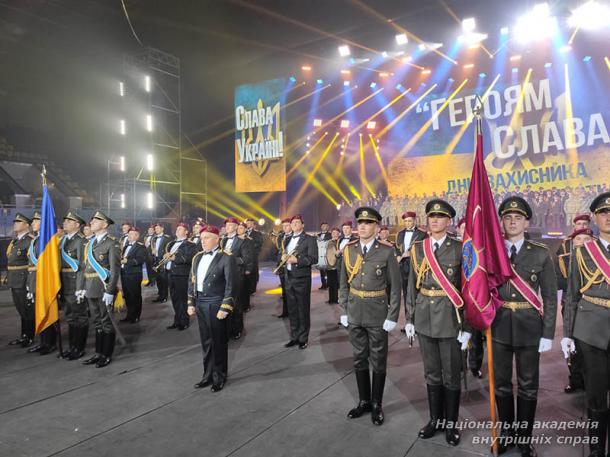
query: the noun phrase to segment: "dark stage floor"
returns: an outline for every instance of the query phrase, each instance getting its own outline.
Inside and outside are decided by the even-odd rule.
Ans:
[[[417,432],[427,419],[428,409],[419,348],[409,348],[406,339],[396,329],[390,336],[391,349],[384,403],[386,422],[381,428],[373,425],[368,417],[349,421],[345,415],[357,400],[356,382],[352,372],[351,349],[345,331],[337,327],[339,308],[325,304],[326,291],[319,291],[319,277],[314,278],[312,302],[312,329],[309,349],[286,348],[288,321],[277,319],[279,296],[265,294],[265,290],[276,288],[280,281],[265,267],[251,313],[246,314],[247,333],[240,341],[230,343],[229,382],[221,393],[192,389],[203,373],[196,325],[183,332],[165,330],[172,314],[170,304],[150,304],[152,289],[147,288],[142,322],[133,325],[122,324],[129,346],[118,347],[112,364],[102,370],[58,359],[53,355],[41,357],[6,345],[16,334],[18,320],[7,290],[0,294],[0,456],[222,456],[431,456],[489,455],[488,446],[472,442],[490,434],[485,429],[463,431],[461,445],[455,448],[449,447],[441,434],[427,441],[417,439]],[[563,394],[568,372],[559,347],[560,321],[553,350],[541,357],[541,386],[537,418],[544,420],[576,420],[584,415],[584,394]],[[468,390],[462,397],[461,418],[484,420],[490,416],[485,381],[468,377]],[[557,444],[558,435],[582,436],[586,431],[541,429],[534,433],[550,437],[552,444],[537,446],[539,456],[588,456],[588,449]],[[519,455],[515,450],[504,455]]]

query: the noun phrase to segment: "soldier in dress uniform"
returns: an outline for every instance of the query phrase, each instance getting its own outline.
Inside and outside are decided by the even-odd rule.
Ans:
[[[461,350],[466,350],[471,333],[463,318],[463,301],[461,295],[461,273],[462,247],[460,242],[448,236],[447,231],[455,214],[454,208],[444,200],[432,199],[425,206],[430,237],[415,242],[411,248],[408,284],[408,291],[405,304],[406,324],[405,330],[407,337],[412,338],[417,332],[423,361],[430,414],[430,420],[419,432],[419,437],[425,439],[432,437],[442,426],[441,422],[443,417],[448,421],[445,428],[445,438],[447,443],[454,446],[460,443],[460,432],[454,425],[458,419],[461,389],[460,385],[462,364]]]
[[[31,236],[32,240],[28,249],[28,270],[27,293],[27,299],[35,310],[36,280],[38,257],[38,246],[41,221],[41,215],[39,211],[35,211],[32,217],[32,222],[31,226],[32,232]],[[56,347],[57,334],[55,324],[48,327],[40,333],[40,343],[29,348],[27,352],[32,353],[38,352],[41,355],[46,355],[54,351]]]
[[[283,242],[286,237],[290,235],[292,231],[290,223],[290,218],[286,218],[282,220],[282,232],[279,233],[276,239],[276,249],[277,253],[276,262],[276,268],[281,262],[282,256],[284,253],[284,246]],[[277,272],[280,279],[281,288],[282,292],[281,296],[282,304],[282,310],[281,314],[276,317],[280,318],[288,318],[288,313],[286,301],[285,284],[284,272],[284,268],[282,266]]]
[[[18,212],[13,219],[13,228],[15,236],[11,241],[7,249],[7,284],[11,291],[13,302],[21,318],[21,327],[20,336],[7,344],[11,345],[19,345],[22,347],[29,347],[33,342],[35,327],[35,322],[34,307],[27,298],[28,260],[27,253],[32,240],[29,234],[31,220],[22,214]]]
[[[93,238],[94,236],[91,230],[90,224],[85,224],[82,229],[84,237],[88,240]]]
[[[329,241],[331,238],[331,234],[329,231],[329,224],[326,222],[321,222],[320,227],[320,231],[317,235],[317,241]],[[320,273],[321,285],[319,290],[326,290],[328,287],[327,277],[327,273],[326,269],[320,269]]]
[[[338,299],[339,295],[339,272],[337,268],[336,261],[334,266],[329,266],[327,272],[327,276],[329,296],[327,303],[331,305],[339,303]],[[331,231],[331,239],[328,243],[333,243],[334,245],[335,252],[338,252],[339,239],[341,231],[338,227],[334,227]]]
[[[120,322],[135,323],[139,322],[142,310],[142,288],[143,268],[147,258],[147,254],[145,246],[139,240],[140,236],[140,232],[138,228],[134,226],[129,226],[128,233],[125,243],[121,246],[121,285],[127,311],[126,315]]]
[[[65,315],[69,330],[69,346],[62,356],[68,360],[76,360],[84,355],[88,334],[89,321],[88,306],[85,296],[85,288],[84,265],[86,237],[80,233],[80,228],[86,223],[76,212],[70,211],[64,216],[63,223],[64,235],[60,242],[60,254],[62,259],[61,272],[61,287],[59,296]]]
[[[128,238],[128,234],[131,227],[131,224],[128,222],[123,222],[121,226],[121,235],[119,239],[119,245],[122,251],[125,247],[127,243]]]
[[[501,203],[498,210],[505,235],[505,246],[515,274],[512,279],[498,288],[499,297],[503,304],[497,311],[491,328],[492,332],[493,364],[495,375],[495,392],[499,421],[503,424],[498,449],[501,454],[514,443],[514,439],[505,439],[510,436],[516,436],[521,455],[525,457],[538,455],[530,442],[535,416],[539,383],[539,365],[540,353],[551,350],[555,327],[557,300],[557,283],[552,259],[546,246],[526,239],[525,233],[532,215],[531,206],[520,196],[510,196]],[[512,380],[513,358],[515,362],[518,380],[516,422],[522,426],[516,431],[505,425],[515,423],[515,410]]]
[[[252,218],[247,218],[245,222],[248,226],[246,234],[253,242],[253,251],[255,267],[253,274],[249,275],[247,283],[250,294],[255,294],[259,278],[259,258],[264,240],[263,235],[256,228],[256,221]],[[245,313],[250,309],[244,309]]]
[[[188,290],[188,280],[193,258],[197,251],[197,246],[188,239],[188,226],[184,223],[179,223],[176,228],[175,235],[175,240],[169,242],[166,247],[164,258],[169,260],[163,267],[169,278],[169,290],[174,312],[174,318],[173,323],[168,326],[167,329],[176,329],[182,331],[189,327],[190,322],[187,312]]]
[[[398,258],[401,274],[403,295],[405,300],[408,288],[408,282],[411,263],[410,260],[410,256],[411,248],[416,241],[423,240],[427,235],[425,232],[416,227],[417,214],[413,211],[407,211],[402,214],[402,217],[404,228],[397,233],[396,244],[398,251]]]
[[[105,367],[109,364],[114,350],[116,335],[111,314],[113,304],[117,291],[117,286],[120,275],[121,255],[118,241],[109,235],[107,231],[109,226],[113,224],[113,220],[98,210],[90,221],[91,228],[94,236],[85,247],[85,294],[88,301],[90,312],[95,330],[96,342],[96,353],[90,358],[84,361],[83,365],[90,365],[95,364],[97,368]]]
[[[212,392],[217,392],[223,389],[227,378],[228,365],[227,326],[227,318],[234,308],[234,290],[236,265],[233,257],[224,253],[219,247],[219,229],[213,226],[206,226],[201,233],[202,250],[195,255],[192,262],[188,293],[188,316],[198,315],[199,331],[203,354],[203,365],[204,369],[202,380],[196,384],[194,388],[203,388],[211,385]]]
[[[249,304],[249,294],[245,292],[248,276],[254,273],[254,260],[253,245],[249,238],[245,237],[245,230],[243,238],[238,237],[237,231],[240,221],[233,217],[225,219],[226,236],[220,242],[220,248],[228,255],[233,256],[236,265],[235,276],[235,292],[234,308],[229,321],[229,336],[235,340],[240,340],[244,327],[243,318],[243,308]]]
[[[599,231],[599,239],[588,241],[582,246],[575,249],[568,280],[567,298],[565,302],[563,338],[560,344],[566,358],[577,349],[574,342],[578,340],[584,363],[584,378],[589,420],[596,422],[597,427],[588,429],[591,440],[589,457],[603,457],[606,452],[610,455],[610,442],[607,450],[606,443],[609,425],[609,405],[608,401],[610,373],[610,191],[597,196],[589,206]]]
[[[155,224],[155,225],[155,235],[151,241],[151,250],[153,257],[153,265],[157,265],[161,262],[166,251],[166,247],[172,238],[164,233],[164,226],[160,223]],[[167,301],[169,284],[168,283],[168,276],[165,268],[159,268],[157,272],[155,280],[156,280],[158,291],[158,296],[152,301],[163,303]]]
[[[339,300],[342,311],[341,324],[348,328],[349,338],[353,348],[354,365],[359,395],[359,404],[348,412],[348,418],[357,418],[370,411],[372,422],[376,425],[382,425],[384,421],[382,403],[386,374],[388,347],[388,333],[394,329],[399,318],[401,294],[399,269],[393,246],[388,243],[375,239],[376,230],[382,216],[372,207],[360,207],[355,212],[358,228],[359,240],[352,241],[344,249],[340,283]],[[370,363],[372,370],[372,390],[369,368]],[[388,297],[387,288],[391,291]]]
[[[574,234],[576,231],[589,229],[591,218],[588,214],[582,214],[574,216],[572,222],[573,233],[564,240],[562,242],[556,253],[557,259],[556,270],[558,286],[562,291],[562,316],[564,316],[565,302],[567,295],[568,275],[570,270],[574,246]],[[569,393],[584,389],[584,379],[582,353],[579,348],[579,341],[575,341],[576,349],[575,353],[570,355],[568,360],[569,378],[569,383],[564,387],[564,392]]]

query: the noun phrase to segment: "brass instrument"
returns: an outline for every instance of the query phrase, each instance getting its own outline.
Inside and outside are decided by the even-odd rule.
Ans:
[[[168,256],[165,256],[156,264],[151,268],[156,272],[157,272],[169,262],[173,261],[175,258],[175,254],[172,254]]]
[[[295,249],[283,258],[281,262],[278,265],[273,271],[273,274],[277,274],[281,268],[283,268],[286,264],[288,258],[292,256],[296,256],[297,254],[297,250]]]

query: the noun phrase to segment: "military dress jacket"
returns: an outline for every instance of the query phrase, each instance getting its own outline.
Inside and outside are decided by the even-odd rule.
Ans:
[[[61,273],[61,295],[73,295],[76,290],[83,290],[85,286],[84,266],[85,246],[88,240],[80,233],[76,233],[70,238],[65,235],[60,241]],[[75,263],[77,270],[73,269],[63,256],[63,254],[71,258]]]
[[[32,238],[27,234],[20,239],[12,239],[7,249],[7,285],[9,288],[22,289],[26,288],[28,276],[28,258],[27,254]]]
[[[202,251],[197,253],[193,258],[190,274],[190,278],[188,286],[188,305],[195,306],[198,295],[205,300],[216,301],[222,310],[228,312],[232,312],[235,306],[237,285],[236,282],[237,268],[233,256],[228,255],[218,248],[203,280],[201,292],[197,290],[197,278],[199,263],[204,255],[210,255]]]
[[[96,236],[89,240],[85,247],[84,266],[85,284],[86,296],[89,298],[102,298],[104,293],[115,295],[117,291],[117,286],[120,276],[121,254],[118,241],[107,233],[98,243]],[[108,273],[107,279],[103,282],[89,260],[87,253],[90,245],[92,249],[92,254],[94,258]]]

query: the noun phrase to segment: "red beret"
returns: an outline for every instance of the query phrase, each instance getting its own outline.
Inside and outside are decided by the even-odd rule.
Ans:
[[[291,222],[291,218],[285,218],[282,220],[282,224],[285,223],[289,223]]]
[[[247,224],[243,221],[242,221],[238,223],[238,225],[243,227],[246,228],[247,228]]]
[[[224,224],[228,223],[232,223],[239,224],[240,221],[237,218],[233,217],[229,217],[224,220]]]
[[[402,214],[402,219],[404,219],[408,217],[415,218],[416,218],[416,213],[412,211],[407,211]]]
[[[575,223],[578,221],[585,221],[589,222],[591,221],[591,217],[587,214],[579,214],[581,215],[576,215],[573,219],[573,223]]]
[[[201,233],[208,232],[208,233],[212,233],[218,235],[220,234],[220,232],[218,228],[214,226],[210,225],[208,225],[204,227]]]
[[[582,228],[584,229],[579,229],[574,231],[569,237],[569,238],[573,238],[572,239],[579,235],[586,235],[593,236],[593,232],[591,229],[587,228]]]
[[[350,219],[349,221],[345,221],[342,223],[342,227],[344,226],[348,226],[352,227],[353,225],[353,223]]]
[[[176,228],[181,227],[185,228],[188,232],[189,228],[188,225],[185,223],[182,222],[177,224]]]
[[[380,231],[387,230],[389,230],[388,226],[381,226],[380,229]]]
[[[134,226],[130,226],[129,229],[129,231],[133,231],[140,232],[140,229],[138,227]]]
[[[304,223],[304,219],[303,219],[302,215],[298,214],[291,217],[290,222],[292,222],[294,220],[299,220],[303,223]]]

